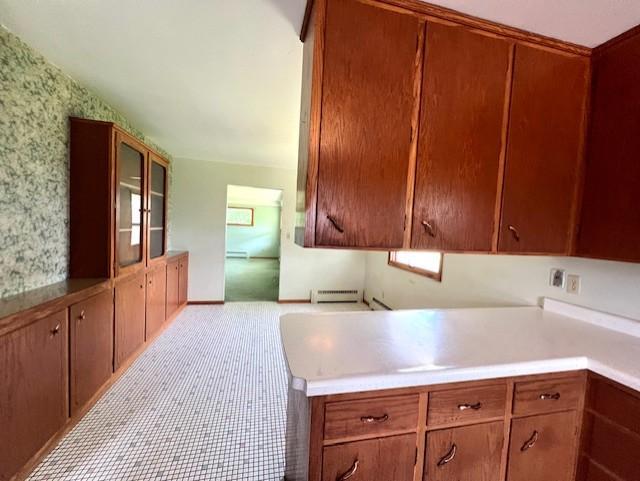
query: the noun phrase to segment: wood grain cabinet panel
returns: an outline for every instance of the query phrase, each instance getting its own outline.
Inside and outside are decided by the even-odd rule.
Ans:
[[[166,283],[166,317],[169,318],[175,313],[179,306],[180,291],[179,274],[180,267],[178,259],[174,259],[167,263],[167,270],[166,274],[167,278]]]
[[[577,244],[577,255],[584,256],[636,262],[640,261],[640,209],[636,208],[640,186],[640,163],[638,159],[640,152],[640,72],[640,35],[636,35],[596,56],[593,61],[593,88],[592,92],[589,145],[579,236]]]
[[[507,481],[572,481],[574,477],[577,439],[576,412],[569,412],[541,415],[512,420]]]
[[[436,426],[445,424],[478,422],[487,419],[504,417],[506,409],[507,388],[506,384],[499,385],[475,387],[441,391],[436,391],[429,394],[427,422],[429,426]]]
[[[110,378],[113,372],[114,318],[114,306],[113,291],[109,290],[78,303],[70,306],[70,376],[71,416],[75,415],[98,391],[101,386]]]
[[[178,302],[181,306],[186,304],[188,300],[188,270],[189,260],[187,256],[183,256],[179,262],[179,289]]]
[[[504,422],[495,422],[491,423],[475,425],[428,432],[426,446],[426,456],[423,481],[499,481],[500,477],[501,458],[504,439]]]
[[[500,166],[511,72],[511,44],[506,40],[481,34],[461,26],[428,23],[427,27],[414,203],[411,247],[419,249],[439,249],[451,251],[491,251],[496,228],[496,211],[500,184]]]
[[[413,148],[419,100],[418,96],[425,20],[410,12],[385,8],[372,3],[353,0],[327,0],[322,93],[322,115],[320,132],[317,189],[316,246],[399,248],[403,246],[409,169],[414,155]]]
[[[7,481],[64,425],[68,417],[68,330],[67,309],[39,320],[0,338],[0,424],[0,480]]]
[[[164,264],[147,273],[146,314],[146,330],[145,339],[150,339],[156,334],[166,319],[166,305],[167,291],[166,287],[167,275],[166,276],[167,269]]]
[[[350,480],[355,481],[391,480],[396,481],[413,481],[416,451],[416,434],[410,434],[342,444],[324,448],[323,458],[322,481]]]
[[[145,338],[145,273],[140,273],[129,279],[116,284],[115,291],[115,369],[119,368],[136,350],[144,344]]]
[[[334,402],[326,404],[324,436],[326,440],[337,440],[352,437],[372,436],[383,435],[400,431],[417,430],[419,409],[419,395],[407,395],[407,396],[385,397],[355,401]]]
[[[500,252],[521,253],[568,254],[571,250],[574,237],[578,187],[583,161],[583,145],[584,141],[589,68],[587,59],[520,44],[516,45],[512,92],[499,247]]]

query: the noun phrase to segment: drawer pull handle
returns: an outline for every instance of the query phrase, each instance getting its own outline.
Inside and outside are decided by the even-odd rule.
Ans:
[[[557,393],[544,393],[539,396],[540,400],[559,400],[561,396],[559,392],[555,392]]]
[[[512,234],[516,242],[519,242],[520,240],[520,235],[518,231],[513,225],[509,225],[508,228],[508,229]]]
[[[524,452],[532,448],[536,443],[538,441],[539,435],[538,431],[534,430],[534,431],[531,437],[525,442],[521,448],[521,451]]]
[[[480,410],[482,406],[482,402],[478,402],[474,404],[462,404],[458,405],[458,409],[461,411],[465,411],[470,409],[475,411]]]
[[[50,330],[51,336],[53,337],[59,334],[61,326],[59,322],[54,328]]]
[[[384,414],[384,415],[376,417],[377,416],[364,416],[360,418],[361,422],[366,423],[364,424],[379,423],[386,422],[389,418],[388,414]]]
[[[423,219],[422,224],[425,229],[425,230],[430,237],[436,237],[435,232],[435,231],[432,224],[429,222],[424,220]]]
[[[437,466],[439,467],[443,467],[454,459],[457,453],[457,445],[453,444],[448,453],[438,461]]]
[[[357,471],[359,466],[359,460],[356,459],[350,469],[337,478],[336,477],[336,481],[345,481],[352,477]]]
[[[340,233],[344,233],[344,229],[339,225],[335,218],[329,215],[327,215],[327,218],[331,223],[336,230]]]

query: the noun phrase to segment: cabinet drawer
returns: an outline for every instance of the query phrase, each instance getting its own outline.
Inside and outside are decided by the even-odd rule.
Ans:
[[[580,401],[584,395],[585,386],[583,380],[578,378],[563,379],[536,381],[516,383],[515,387],[513,411],[514,415],[532,414],[566,410],[575,409],[578,407]]]
[[[506,396],[506,384],[496,385],[433,392],[429,394],[427,422],[429,426],[444,425],[463,422],[473,422],[505,416]]]
[[[346,401],[327,403],[325,410],[325,421],[324,440],[338,440],[356,437],[376,436],[417,429],[419,408],[419,398],[418,394],[352,401]]]

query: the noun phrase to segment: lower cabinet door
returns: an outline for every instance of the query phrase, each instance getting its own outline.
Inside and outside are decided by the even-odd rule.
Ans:
[[[71,412],[72,416],[85,405],[113,373],[114,318],[113,301],[113,292],[109,290],[70,306],[70,359],[71,373],[70,378]]]
[[[576,415],[574,411],[568,412],[534,416],[512,420],[507,481],[570,481],[574,479],[576,459],[577,433]]]
[[[179,265],[179,305],[187,304],[188,290],[188,257],[185,256],[180,260]]]
[[[323,481],[342,481],[348,479],[352,481],[413,481],[416,456],[416,434],[403,435],[341,444],[324,448],[322,477]]]
[[[146,340],[150,339],[161,327],[166,317],[166,266],[162,265],[147,274],[146,320]]]
[[[166,286],[167,290],[166,299],[166,316],[167,318],[174,314],[179,305],[179,261],[174,261],[167,264],[167,277]]]
[[[434,431],[427,434],[426,458],[423,481],[499,481],[504,434],[504,422],[499,422],[489,423]]]
[[[115,290],[115,369],[119,368],[144,342],[145,338],[145,274],[141,273],[129,280],[116,284]]]
[[[67,309],[0,337],[0,481],[10,480],[26,463],[64,424],[68,417],[68,346]]]

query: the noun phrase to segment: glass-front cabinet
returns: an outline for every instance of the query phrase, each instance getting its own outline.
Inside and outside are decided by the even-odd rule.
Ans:
[[[146,205],[145,190],[145,177],[147,157],[147,151],[142,145],[118,132],[116,136],[116,176],[117,180],[116,191],[116,274],[120,273],[127,268],[144,262],[145,258]]]
[[[166,228],[167,172],[168,164],[154,154],[150,152],[149,161],[149,232],[148,257],[149,261],[163,257],[166,252]]]

